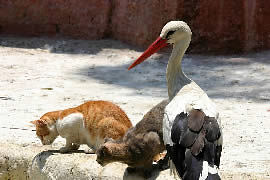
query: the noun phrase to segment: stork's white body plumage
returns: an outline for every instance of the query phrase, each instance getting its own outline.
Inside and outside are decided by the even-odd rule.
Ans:
[[[175,121],[176,116],[182,112],[188,114],[191,110],[195,109],[199,109],[204,112],[206,116],[213,117],[217,119],[220,126],[221,126],[221,122],[219,116],[216,106],[202,89],[193,81],[190,82],[190,83],[183,86],[176,95],[165,108],[165,113],[163,123],[163,139],[165,144],[168,144],[173,145],[173,143],[171,137],[171,131],[173,123],[174,119]],[[219,143],[219,144],[222,143],[222,136]]]

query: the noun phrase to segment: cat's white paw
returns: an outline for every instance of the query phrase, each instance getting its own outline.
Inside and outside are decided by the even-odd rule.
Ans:
[[[63,147],[59,149],[59,152],[62,153],[66,153],[70,151],[72,149],[68,147]]]
[[[93,149],[89,148],[88,148],[83,151],[87,154],[94,154],[95,152]]]

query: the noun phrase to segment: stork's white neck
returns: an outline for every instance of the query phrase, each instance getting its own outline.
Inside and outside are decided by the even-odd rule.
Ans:
[[[192,82],[192,80],[187,77],[182,70],[182,59],[187,48],[188,48],[191,38],[192,37],[186,37],[179,41],[173,45],[173,49],[168,63],[167,68],[166,74],[167,78],[168,91],[169,99],[172,100],[182,87]]]

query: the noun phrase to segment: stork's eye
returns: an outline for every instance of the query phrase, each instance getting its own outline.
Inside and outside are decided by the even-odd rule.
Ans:
[[[166,39],[170,38],[168,37],[170,36],[176,31],[169,31],[166,36]]]

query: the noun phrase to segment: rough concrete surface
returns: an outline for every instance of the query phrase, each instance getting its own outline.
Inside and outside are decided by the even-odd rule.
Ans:
[[[88,100],[95,100],[99,99],[112,101],[124,109],[135,125],[149,109],[167,97],[167,91],[165,73],[169,52],[155,55],[143,64],[130,71],[126,69],[137,56],[143,51],[113,40],[89,41],[60,39],[56,40],[44,38],[24,38],[0,37],[0,174],[0,179],[117,179],[143,179],[137,174],[127,174],[125,170],[126,166],[120,163],[113,163],[102,168],[95,160],[95,155],[84,154],[81,150],[64,155],[55,150],[64,145],[64,140],[59,137],[52,146],[42,146],[33,129],[28,122],[36,119],[46,112],[76,106]],[[185,73],[194,80],[203,88],[219,107],[223,123],[224,143],[220,168],[223,179],[270,179],[270,112],[269,95],[270,81],[270,51],[255,54],[227,56],[208,56],[186,55],[183,64]],[[160,172],[156,170],[151,179],[173,179],[168,170]]]

